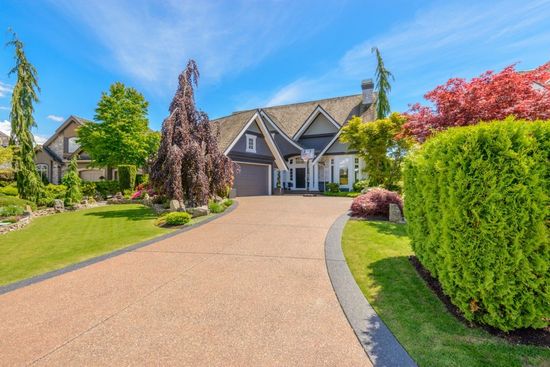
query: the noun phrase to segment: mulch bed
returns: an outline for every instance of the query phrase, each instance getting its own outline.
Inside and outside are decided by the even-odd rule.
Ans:
[[[416,256],[410,256],[409,260],[418,273],[428,286],[444,304],[449,312],[458,320],[468,327],[473,328],[480,328],[495,336],[502,338],[510,343],[515,344],[536,345],[534,346],[550,347],[550,326],[543,329],[537,329],[527,328],[511,331],[507,333],[492,327],[480,324],[466,320],[459,309],[453,304],[448,296],[444,294],[441,285],[437,279],[431,276],[428,270],[424,268]]]

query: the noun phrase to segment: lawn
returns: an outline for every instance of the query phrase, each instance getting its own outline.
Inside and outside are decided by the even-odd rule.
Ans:
[[[0,236],[0,286],[50,271],[106,253],[170,232],[171,229],[161,228],[155,225],[156,217],[150,208],[135,204],[126,205],[112,205],[36,218],[26,227],[20,230],[8,233]]]
[[[342,197],[347,197],[354,198],[362,194],[360,193],[362,192],[342,192],[344,191],[338,192],[330,192],[326,191],[328,192],[323,192],[324,197],[325,196]]]
[[[395,224],[387,222],[371,222],[350,220],[344,230],[342,244],[346,259],[355,279],[366,297],[379,315],[416,362],[421,366],[549,366],[550,350],[541,347],[512,345],[481,330],[468,328],[451,315],[418,275],[407,257],[412,254],[405,225]]]

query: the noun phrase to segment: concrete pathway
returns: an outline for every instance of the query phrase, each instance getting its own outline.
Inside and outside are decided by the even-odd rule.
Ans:
[[[288,196],[278,197],[240,198],[239,207],[231,213],[203,226],[151,245],[0,296],[0,365],[168,365],[191,366],[272,366],[307,365],[370,366],[370,362],[343,314],[328,277],[324,257],[324,240],[330,225],[349,207],[350,199],[340,198]]]

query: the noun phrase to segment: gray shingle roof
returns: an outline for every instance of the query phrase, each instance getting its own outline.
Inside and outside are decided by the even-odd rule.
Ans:
[[[362,98],[361,94],[338,97],[291,104],[278,106],[268,107],[262,109],[281,130],[290,137],[294,136],[319,104],[340,126],[344,125],[351,117],[356,116],[363,118],[364,121],[370,121],[375,119],[375,113],[373,105],[362,112],[361,105]],[[237,136],[244,126],[258,110],[254,110],[236,112],[231,115],[211,121],[217,126],[220,135],[219,140],[220,149],[225,150]]]

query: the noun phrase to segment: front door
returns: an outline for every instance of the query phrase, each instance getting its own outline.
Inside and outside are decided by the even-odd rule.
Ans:
[[[305,168],[296,168],[296,189],[304,189],[306,188],[305,179]]]

